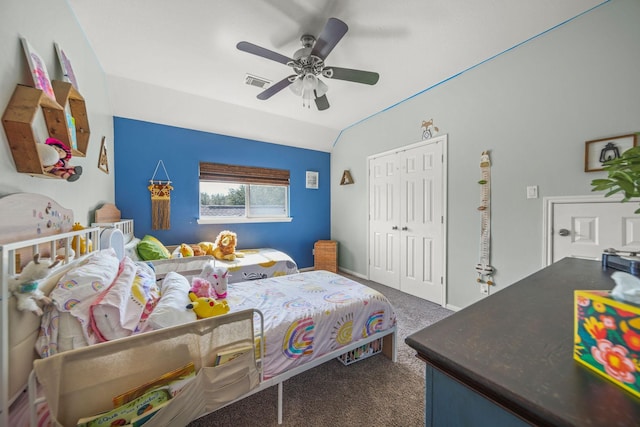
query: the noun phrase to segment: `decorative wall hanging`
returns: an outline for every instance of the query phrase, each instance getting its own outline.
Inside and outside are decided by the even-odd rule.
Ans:
[[[148,188],[151,193],[152,213],[152,230],[163,230],[170,229],[170,193],[173,188],[171,185],[171,181],[162,160],[159,160]],[[161,165],[167,179],[165,180],[156,180],[157,171]]]
[[[109,174],[109,169],[107,152],[105,144],[105,138],[107,138],[103,136],[101,143],[100,152],[99,151],[98,169],[99,169],[107,174]]]
[[[306,171],[306,188],[309,189],[318,189],[319,187],[319,172],[313,171]]]
[[[618,157],[627,150],[637,145],[637,133],[588,141],[585,144],[585,172],[594,172],[603,170],[603,163]]]
[[[476,270],[478,274],[477,282],[481,284],[483,293],[489,295],[489,286],[494,284],[493,275],[495,271],[494,267],[490,265],[490,245],[491,241],[490,228],[491,219],[490,216],[490,204],[491,200],[490,189],[490,170],[491,164],[490,162],[489,151],[484,151],[481,155],[480,163],[481,173],[481,178],[478,182],[481,186],[481,205],[477,208],[481,213],[480,259],[476,266]]]
[[[439,132],[439,128],[433,125],[433,119],[431,119],[427,121],[423,121],[421,127],[423,128],[422,139],[424,140],[429,139],[435,136]]]
[[[56,101],[55,94],[44,62],[41,57],[33,48],[25,38],[21,38],[21,42],[25,53],[31,74],[33,79],[34,87],[41,90],[46,94],[54,101]]]
[[[353,184],[354,182],[349,170],[344,170],[340,184],[341,185],[346,185]]]
[[[64,76],[63,80],[72,84],[72,85],[78,92],[79,90],[76,78],[72,68],[71,63],[64,51],[59,45],[58,43],[54,43],[60,65]]]

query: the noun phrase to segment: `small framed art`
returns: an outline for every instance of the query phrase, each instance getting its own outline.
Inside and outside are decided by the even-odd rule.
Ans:
[[[319,187],[319,172],[315,171],[306,171],[306,188],[309,189],[318,189]]]
[[[603,170],[603,163],[609,160],[619,157],[627,150],[637,145],[637,134],[628,134],[619,136],[588,141],[585,144],[585,172],[594,172]]]

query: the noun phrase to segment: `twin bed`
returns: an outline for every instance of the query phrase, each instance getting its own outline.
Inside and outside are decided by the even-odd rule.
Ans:
[[[27,379],[31,425],[37,425],[36,408],[61,425],[74,427],[78,419],[112,409],[112,397],[190,362],[194,363],[197,373],[196,378],[145,425],[182,425],[265,388],[278,385],[278,422],[282,421],[283,382],[291,377],[365,345],[382,346],[382,353],[395,360],[395,314],[388,300],[379,292],[339,275],[325,271],[312,271],[263,277],[229,284],[227,301],[231,309],[228,314],[204,319],[169,323],[160,329],[144,328],[127,336],[88,346],[84,343],[46,352],[41,359],[33,349],[42,336],[41,319],[30,312],[18,311],[8,291],[8,280],[36,253],[63,258],[66,263],[47,278],[44,287],[54,299],[68,285],[71,275],[79,283],[84,276],[77,273],[110,250],[101,246],[100,234],[123,221],[116,221],[79,231],[68,231],[73,221],[71,213],[58,206],[54,201],[29,195],[33,217],[41,231],[43,222],[49,221],[47,210],[54,212],[59,224],[48,228],[50,235],[10,242],[0,240],[2,260],[1,314],[2,334],[0,349],[2,376],[0,399],[0,425],[16,425],[9,406],[24,398]],[[187,281],[201,270],[203,263],[210,261],[207,256],[154,262],[151,271],[158,284],[172,277]],[[72,260],[66,256],[76,236],[83,236],[95,243],[83,254]],[[239,357],[216,367],[216,359],[228,349],[250,348]],[[7,201],[0,198],[0,213],[6,212]],[[76,319],[68,315],[64,322],[78,326]],[[154,307],[160,307],[164,295],[158,294]],[[45,398],[37,400],[38,383]],[[146,267],[138,264],[139,270],[149,274]],[[130,260],[126,253],[119,265]],[[81,253],[77,238],[76,253]],[[54,321],[63,323],[61,316]]]

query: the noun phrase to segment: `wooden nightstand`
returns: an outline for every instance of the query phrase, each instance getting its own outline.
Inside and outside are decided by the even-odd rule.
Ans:
[[[337,262],[337,242],[330,240],[319,240],[314,245],[314,270],[325,270],[337,273],[338,269]]]

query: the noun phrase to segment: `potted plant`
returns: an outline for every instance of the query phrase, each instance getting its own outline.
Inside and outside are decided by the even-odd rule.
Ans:
[[[607,191],[605,198],[621,192],[624,196],[621,202],[626,202],[633,198],[640,197],[640,146],[635,146],[625,151],[621,156],[603,163],[603,170],[608,173],[608,177],[601,179],[595,179],[591,181],[592,191]],[[639,207],[634,213],[640,213]]]

